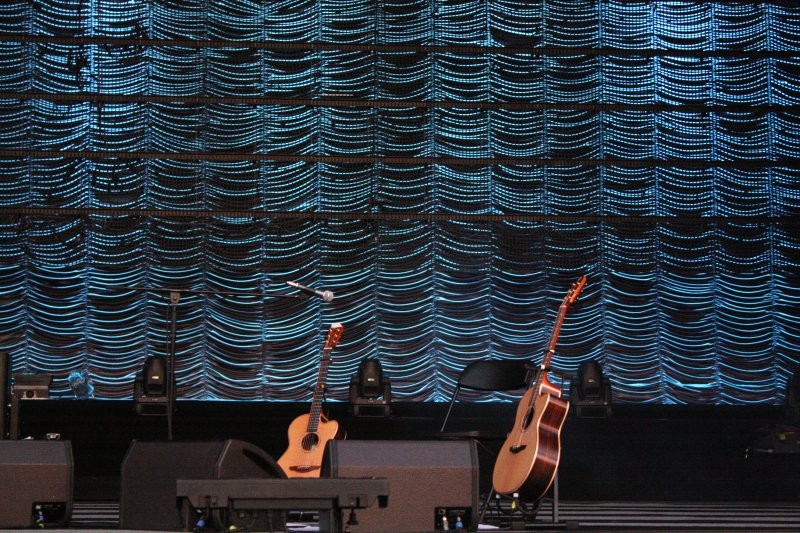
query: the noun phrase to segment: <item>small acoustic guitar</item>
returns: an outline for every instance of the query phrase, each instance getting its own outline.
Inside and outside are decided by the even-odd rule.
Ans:
[[[550,362],[554,354],[558,337],[568,308],[578,297],[586,282],[586,276],[583,276],[572,285],[561,305],[539,371],[520,401],[516,413],[514,427],[507,437],[496,459],[493,474],[493,486],[496,492],[502,494],[517,494],[530,501],[537,501],[544,496],[554,480],[560,458],[560,435],[568,410],[568,402],[562,399],[560,389],[552,384],[547,377]]]
[[[343,330],[342,324],[335,323],[330,326],[322,353],[321,361],[316,385],[314,391],[310,413],[301,415],[294,419],[288,429],[288,448],[278,461],[288,478],[308,478],[319,477],[324,453],[327,442],[338,437],[339,433],[339,426],[337,422],[326,418],[322,413],[322,405],[328,368],[331,360],[331,353],[340,340]]]

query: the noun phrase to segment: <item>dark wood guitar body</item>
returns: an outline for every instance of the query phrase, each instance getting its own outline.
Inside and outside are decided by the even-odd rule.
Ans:
[[[566,419],[569,403],[554,394],[543,392],[533,401],[534,389],[529,388],[522,399],[516,413],[514,428],[507,438],[497,458],[493,475],[493,486],[499,494],[510,494],[517,493],[524,499],[534,501],[544,496],[554,480],[560,459],[561,441],[561,430]],[[528,407],[532,403],[534,408]]]

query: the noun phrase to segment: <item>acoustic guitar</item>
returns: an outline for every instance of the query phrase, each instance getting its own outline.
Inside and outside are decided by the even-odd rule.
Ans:
[[[507,437],[496,459],[493,474],[493,488],[499,494],[518,494],[528,501],[536,501],[543,497],[553,482],[560,459],[560,435],[568,410],[568,402],[561,398],[561,390],[548,380],[547,373],[567,310],[578,297],[586,282],[586,276],[582,276],[571,287],[560,306],[550,338],[538,372],[521,399],[516,412],[514,427]]]
[[[277,462],[282,468],[288,478],[307,478],[320,477],[320,473],[324,452],[327,442],[338,437],[339,433],[339,426],[337,422],[326,418],[322,413],[322,405],[328,368],[331,360],[331,353],[340,340],[343,330],[343,324],[335,323],[330,326],[323,349],[316,385],[314,390],[310,413],[301,415],[294,419],[288,429],[288,437],[289,445],[287,449]]]

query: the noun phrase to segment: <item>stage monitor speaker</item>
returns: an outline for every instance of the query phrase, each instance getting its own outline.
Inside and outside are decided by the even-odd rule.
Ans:
[[[71,443],[66,441],[4,440],[0,444],[0,516],[0,528],[44,528],[51,525],[65,525],[71,517],[73,493],[73,459]]]
[[[356,512],[357,525],[347,516],[341,516],[342,524],[348,523],[350,533],[398,533],[443,530],[445,520],[452,529],[459,518],[467,530],[477,530],[479,469],[476,446],[473,440],[455,441],[424,441],[330,440],[323,463],[322,476],[336,478],[387,478],[389,482],[388,506],[384,508],[373,507]],[[332,526],[320,516],[320,531],[330,531]]]
[[[253,445],[239,440],[230,439],[225,441],[193,442],[160,442],[132,441],[121,467],[120,512],[119,529],[131,529],[165,531],[182,531],[184,521],[177,500],[177,479],[256,479],[286,477],[283,471],[270,455]],[[255,515],[243,518],[257,526],[268,521],[266,514],[260,517]],[[271,527],[280,530],[275,522],[283,522],[283,517],[277,516],[268,518],[274,523]]]

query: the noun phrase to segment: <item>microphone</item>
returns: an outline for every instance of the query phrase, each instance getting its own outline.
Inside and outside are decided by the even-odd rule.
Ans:
[[[326,302],[331,302],[334,298],[334,293],[329,290],[320,291],[320,290],[305,286],[295,282],[287,281],[286,283],[291,286],[296,288],[302,292],[319,297]]]

